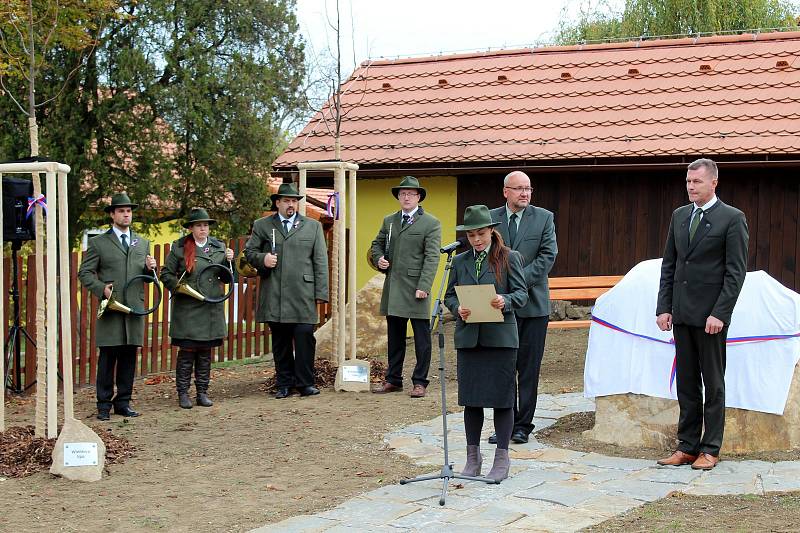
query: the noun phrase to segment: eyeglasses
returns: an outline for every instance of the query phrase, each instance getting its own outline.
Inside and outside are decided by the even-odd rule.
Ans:
[[[533,189],[531,188],[533,187],[506,187],[504,188],[512,190],[518,193],[525,193],[523,192],[531,193]]]
[[[405,197],[409,198],[419,196],[419,193],[415,191],[402,191],[398,193],[398,197]]]

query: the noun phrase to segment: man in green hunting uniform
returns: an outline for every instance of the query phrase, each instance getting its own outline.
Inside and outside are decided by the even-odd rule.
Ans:
[[[289,396],[291,389],[295,387],[302,397],[320,394],[315,385],[314,370],[315,350],[314,325],[319,322],[317,303],[328,302],[328,271],[327,250],[321,223],[299,214],[297,210],[299,201],[303,196],[299,195],[294,184],[282,184],[271,199],[277,214],[256,220],[245,248],[245,258],[257,271],[262,280],[256,317],[258,321],[268,323],[272,334],[273,357],[275,362],[277,391],[275,397],[281,399]]]
[[[78,276],[81,284],[100,300],[107,299],[113,295],[118,302],[128,307],[142,309],[144,305],[144,283],[134,282],[126,290],[122,290],[133,277],[144,274],[151,274],[157,265],[150,253],[150,242],[131,229],[133,211],[138,205],[131,202],[127,194],[120,193],[113,196],[110,205],[104,209],[111,216],[112,226],[108,231],[89,240],[88,248],[83,257]],[[98,420],[109,420],[112,406],[115,413],[127,417],[140,416],[130,406],[138,349],[143,344],[144,330],[144,317],[108,310],[96,322],[96,343],[99,348],[96,384]]]
[[[403,387],[403,363],[405,358],[407,322],[411,320],[415,343],[416,363],[412,376],[413,387],[409,396],[416,398],[424,397],[429,382],[427,378],[431,358],[430,313],[430,292],[439,263],[441,236],[441,225],[439,220],[419,205],[426,198],[426,191],[413,176],[405,176],[398,186],[392,188],[392,194],[398,199],[400,210],[385,217],[371,248],[371,262],[387,275],[384,282],[380,312],[387,318],[388,350],[388,367],[384,383],[373,392],[382,393],[401,391]]]

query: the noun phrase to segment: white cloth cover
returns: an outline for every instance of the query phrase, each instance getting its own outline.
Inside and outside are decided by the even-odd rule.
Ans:
[[[778,335],[793,335],[800,332],[800,295],[782,285],[763,271],[747,272],[744,285],[734,310],[728,334],[726,381],[726,406],[783,415],[795,366],[800,358],[800,337],[758,342],[730,343],[737,338]],[[636,337],[593,322],[590,328],[584,376],[585,397],[632,393],[677,400],[675,386],[669,387],[675,351],[673,345]],[[592,316],[632,333],[666,341],[672,341],[672,331],[661,332],[654,321],[660,277],[661,258],[639,263],[612,289],[597,299]]]

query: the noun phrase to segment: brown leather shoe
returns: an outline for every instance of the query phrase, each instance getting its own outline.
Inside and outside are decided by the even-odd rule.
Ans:
[[[707,453],[701,453],[696,460],[692,463],[692,469],[699,470],[712,470],[717,464],[720,460],[718,456],[714,456]]]
[[[388,382],[384,382],[381,386],[373,390],[372,392],[378,394],[383,394],[395,392],[402,391],[402,387],[399,387],[393,384]]]
[[[676,450],[671,456],[665,459],[658,460],[657,463],[658,465],[667,466],[678,466],[690,464],[694,463],[697,460],[698,456],[689,454],[679,450]]]
[[[415,384],[412,390],[409,394],[411,398],[421,398],[425,397],[426,393],[426,386],[419,384]]]

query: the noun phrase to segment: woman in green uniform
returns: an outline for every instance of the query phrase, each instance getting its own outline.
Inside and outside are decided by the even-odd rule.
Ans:
[[[444,303],[457,320],[454,335],[457,354],[458,402],[464,409],[464,421],[467,444],[467,461],[462,475],[479,476],[481,471],[480,437],[484,419],[483,408],[493,408],[497,443],[493,466],[486,477],[498,482],[507,477],[510,465],[508,451],[513,425],[513,409],[515,398],[516,353],[518,346],[518,334],[514,310],[526,305],[528,295],[524,277],[521,256],[504,245],[486,206],[479,205],[466,208],[463,225],[455,227],[457,231],[466,231],[471,248],[454,258]],[[494,285],[496,296],[488,304],[502,312],[502,322],[468,322],[472,310],[460,304],[455,286]]]
[[[211,363],[211,352],[213,348],[222,345],[223,339],[227,334],[227,324],[224,313],[224,303],[208,303],[178,290],[180,285],[186,285],[211,298],[219,298],[223,293],[222,283],[232,281],[225,279],[221,269],[209,269],[205,271],[201,280],[200,273],[208,264],[220,264],[227,267],[234,256],[233,251],[225,246],[223,242],[209,236],[210,226],[216,223],[203,208],[193,208],[182,226],[191,232],[173,243],[161,276],[163,283],[172,293],[169,336],[173,345],[179,348],[176,370],[176,384],[180,408],[192,409],[189,391],[193,368],[195,376],[196,399],[198,406],[209,407],[214,404],[208,397]]]

